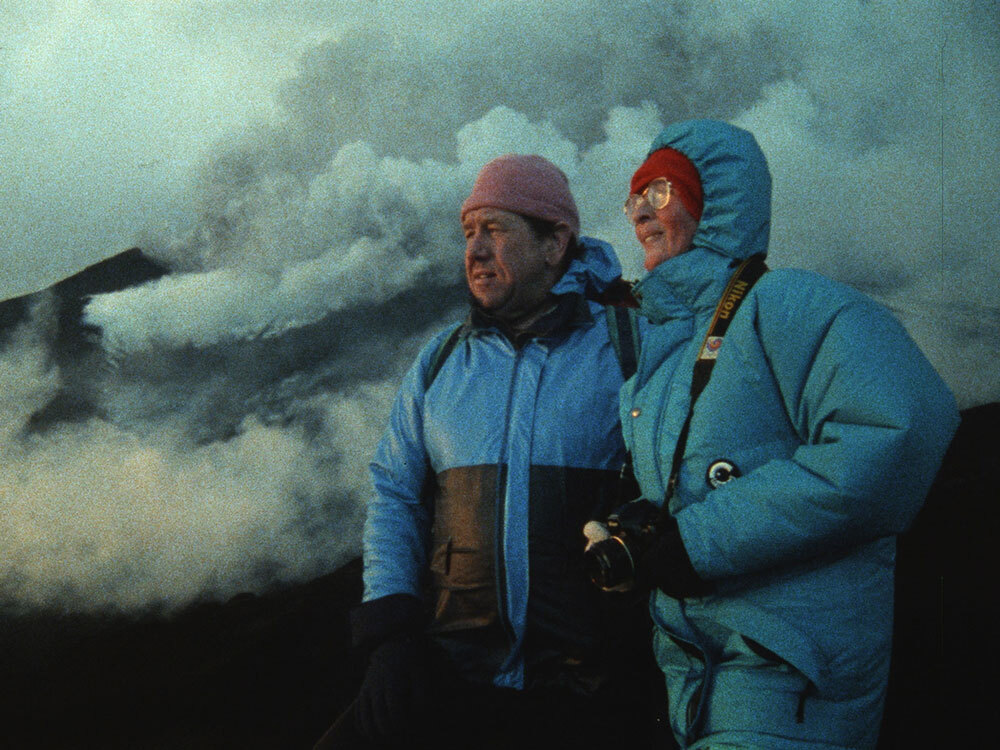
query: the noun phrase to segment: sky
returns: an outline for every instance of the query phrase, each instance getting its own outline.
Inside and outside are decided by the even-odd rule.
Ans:
[[[90,300],[86,319],[103,330],[98,361],[64,362],[54,353],[52,300],[36,294],[29,319],[0,341],[0,447],[6,458],[0,470],[0,599],[10,606],[137,610],[174,606],[316,575],[357,555],[367,487],[366,467],[402,374],[428,335],[462,316],[460,205],[483,162],[510,151],[542,153],[566,171],[580,207],[582,231],[613,243],[629,279],[641,275],[641,252],[620,210],[629,177],[664,123],[691,117],[721,118],[754,132],[768,158],[774,181],[770,266],[811,268],[859,288],[892,308],[950,386],[962,408],[1000,399],[1000,305],[994,296],[1000,263],[1000,6],[994,1],[687,0],[607,3],[585,0],[442,2],[238,2],[226,0],[0,0],[0,300],[43,289],[87,265],[136,245],[172,270],[163,280]],[[31,418],[61,393],[86,394],[91,412],[38,428]]]

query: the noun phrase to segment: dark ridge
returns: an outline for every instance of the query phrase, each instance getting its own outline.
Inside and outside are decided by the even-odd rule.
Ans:
[[[59,340],[70,345],[77,345],[84,330],[81,319],[81,314],[88,297],[98,294],[117,291],[161,277],[169,271],[166,267],[144,255],[140,248],[132,248],[87,267],[81,271],[48,287],[58,299]],[[23,320],[31,301],[39,292],[10,299],[0,302],[0,343],[3,343],[2,334]]]
[[[0,346],[4,343],[9,330],[23,320],[27,312],[29,295],[25,295],[0,302]]]
[[[50,350],[53,361],[61,369],[64,384],[48,403],[32,416],[28,424],[29,430],[43,430],[52,424],[88,419],[97,409],[94,387],[94,375],[101,367],[101,355],[97,344],[98,330],[84,324],[82,312],[90,297],[135,286],[160,277],[168,272],[167,268],[144,255],[139,248],[132,248],[90,266],[42,291],[0,302],[0,350],[5,345],[14,327],[26,319],[33,303],[44,294],[51,294],[55,305],[54,311],[56,326]]]
[[[59,301],[57,316],[58,323],[55,348],[61,366],[65,360],[75,360],[92,349],[100,329],[84,324],[82,315],[84,307],[92,296],[121,290],[142,284],[161,277],[168,272],[167,268],[144,255],[139,248],[133,248],[91,266],[50,287]]]
[[[176,399],[185,402],[192,390],[211,395],[204,407],[212,412],[198,421],[204,432],[192,436],[203,443],[231,437],[250,411],[268,419],[319,389],[334,390],[366,381],[383,379],[409,337],[420,330],[464,316],[464,283],[459,274],[443,283],[432,279],[385,302],[360,302],[349,309],[331,312],[319,320],[280,332],[267,331],[251,340],[194,347],[157,348],[146,356],[120,356],[99,346],[100,329],[84,324],[83,311],[91,296],[124,289],[159,278],[169,271],[134,248],[92,266],[40,292],[0,302],[0,351],[15,326],[27,317],[33,303],[47,293],[55,302],[56,330],[49,347],[52,360],[60,369],[62,388],[28,420],[28,432],[42,432],[62,423],[85,420],[100,413],[104,375],[114,368],[116,382],[154,382],[163,401],[149,404],[150,409],[171,409]],[[224,385],[215,385],[221,371],[237,374]]]

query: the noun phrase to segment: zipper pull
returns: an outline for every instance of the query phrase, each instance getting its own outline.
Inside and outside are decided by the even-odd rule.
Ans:
[[[674,473],[668,480],[664,501],[664,506],[665,508],[675,493],[678,482],[678,475]]]

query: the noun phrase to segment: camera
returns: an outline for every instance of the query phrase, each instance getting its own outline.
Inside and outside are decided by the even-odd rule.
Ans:
[[[585,566],[588,575],[595,585],[604,590],[621,591],[629,590],[634,584],[636,564],[657,536],[656,522],[661,510],[649,500],[639,499],[625,504],[612,513],[604,523],[592,521],[585,526],[584,533],[590,541],[584,552]]]

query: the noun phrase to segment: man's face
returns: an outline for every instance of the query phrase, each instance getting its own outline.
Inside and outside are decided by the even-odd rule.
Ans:
[[[651,271],[663,262],[689,250],[697,227],[697,222],[688,212],[679,198],[675,194],[662,209],[654,210],[647,200],[642,200],[637,208],[634,219],[634,228],[636,236],[645,253],[644,267],[647,271]]]
[[[524,218],[516,214],[496,208],[484,207],[467,212],[461,222],[466,240],[465,263],[466,277],[470,292],[482,308],[499,317],[511,319],[532,311],[542,304],[555,279],[554,269],[562,255],[558,251],[558,242],[552,237],[539,239]]]

